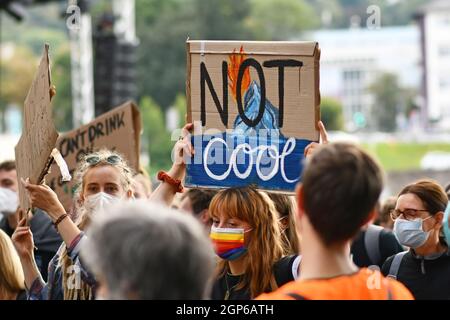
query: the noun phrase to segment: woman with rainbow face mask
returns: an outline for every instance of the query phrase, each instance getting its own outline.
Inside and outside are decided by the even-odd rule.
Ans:
[[[244,188],[234,188],[221,191],[212,200],[209,210],[213,223],[210,234],[216,253],[220,259],[216,269],[216,279],[213,286],[212,299],[219,300],[245,300],[254,298],[264,292],[269,292],[294,279],[298,269],[294,266],[298,256],[283,257],[284,252],[277,214],[273,203],[266,194],[249,187]]]
[[[79,258],[80,249],[85,238],[84,230],[89,226],[92,216],[118,201],[132,198],[132,172],[124,159],[117,153],[105,149],[87,155],[80,163],[75,175],[78,188],[75,192],[76,208],[78,218],[75,222],[69,217],[54,191],[46,185],[35,185],[22,181],[29,194],[32,205],[47,212],[64,241],[49,265],[48,281],[45,282],[36,266],[33,248],[33,236],[24,218],[19,224],[12,237],[16,249],[19,255],[24,273],[28,299],[33,300],[57,300],[61,299],[70,300],[82,300],[93,299],[95,295],[93,289],[97,283],[92,275],[86,271]]]

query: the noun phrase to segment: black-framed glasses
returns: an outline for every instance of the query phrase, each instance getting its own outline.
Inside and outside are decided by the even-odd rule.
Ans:
[[[409,208],[402,211],[397,209],[391,210],[390,215],[393,221],[394,220],[395,220],[401,216],[406,220],[413,220],[417,218],[418,218],[418,212],[429,212],[428,210],[422,209],[409,209]]]
[[[103,159],[99,156],[96,155],[86,156],[85,161],[90,165],[95,165],[99,163],[99,162]],[[123,161],[122,160],[118,155],[111,155],[104,159],[108,164],[115,165]]]

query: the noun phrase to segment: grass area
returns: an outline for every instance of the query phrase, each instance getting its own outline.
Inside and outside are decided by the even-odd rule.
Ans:
[[[415,143],[380,143],[376,144],[363,144],[362,147],[378,159],[386,171],[403,171],[415,169],[420,169],[420,162],[422,158],[427,152],[434,151],[439,151],[450,152],[450,144],[442,143],[419,144]]]

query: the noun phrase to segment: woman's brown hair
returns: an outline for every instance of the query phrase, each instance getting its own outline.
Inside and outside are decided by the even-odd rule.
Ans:
[[[413,194],[419,198],[422,202],[426,210],[433,216],[440,212],[444,212],[448,203],[448,199],[447,195],[445,191],[441,185],[435,181],[431,180],[420,180],[404,187],[401,191],[398,196],[406,194]],[[441,226],[441,234],[440,239],[441,243],[446,244],[443,235],[443,230]]]
[[[277,211],[279,215],[278,218],[279,220],[283,218],[288,219],[288,226],[282,234],[282,240],[287,254],[293,254],[297,255],[300,249],[298,236],[296,228],[295,217],[295,205],[293,201],[290,196],[282,194],[272,193],[268,193],[268,195],[273,202]]]
[[[211,218],[217,219],[221,216],[225,215],[230,218],[235,218],[243,221],[249,224],[252,229],[252,237],[247,249],[248,251],[245,257],[245,272],[242,279],[236,288],[241,289],[248,286],[252,299],[268,290],[276,290],[276,283],[273,274],[273,265],[283,256],[283,250],[277,218],[277,214],[273,203],[266,194],[249,187],[243,188],[233,188],[221,191],[212,200],[209,210]],[[217,269],[217,277],[224,276],[229,270],[228,262],[225,259],[219,262]]]

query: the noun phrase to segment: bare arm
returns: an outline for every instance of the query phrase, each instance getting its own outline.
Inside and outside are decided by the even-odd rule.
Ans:
[[[183,181],[185,177],[186,171],[186,158],[194,155],[194,150],[191,144],[190,139],[190,132],[193,128],[193,124],[186,124],[182,131],[182,138],[175,145],[173,151],[174,162],[170,170],[167,172],[169,176],[175,179]],[[161,202],[169,206],[170,206],[174,198],[177,191],[175,187],[165,182],[161,182],[155,191],[150,195],[150,200],[155,201]]]
[[[62,215],[66,214],[65,210],[54,191],[48,185],[34,185],[26,181],[21,180],[25,187],[29,193],[31,201],[33,207],[37,207],[45,211],[55,223]],[[58,224],[58,231],[60,235],[68,248],[72,242],[81,231],[69,217],[67,217]]]
[[[26,226],[26,220],[24,217],[19,223],[13,235],[12,236],[12,240],[21,261],[22,266],[25,278],[25,283],[27,288],[31,288],[31,286],[36,279],[41,276],[39,271],[35,262],[34,253],[34,247],[33,236],[29,226]]]

